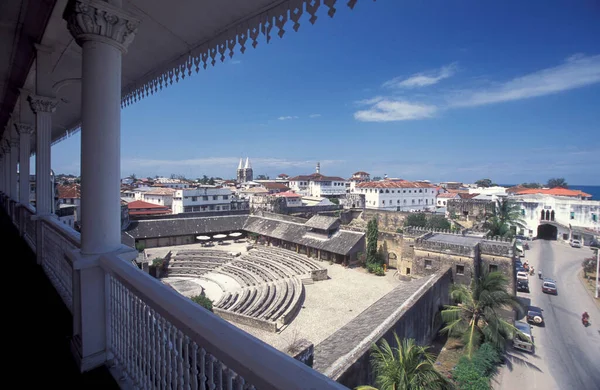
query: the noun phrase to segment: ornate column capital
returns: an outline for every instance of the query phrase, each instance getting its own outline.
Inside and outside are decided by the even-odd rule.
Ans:
[[[45,112],[50,113],[54,113],[56,109],[58,103],[58,99],[47,97],[35,95],[29,95],[28,99],[30,103],[32,111],[35,113]]]
[[[16,123],[14,124],[18,134],[20,135],[24,134],[25,135],[30,135],[33,133],[34,129],[34,127],[32,125],[23,123]]]
[[[125,54],[129,45],[134,39],[140,20],[131,14],[118,7],[112,5],[105,1],[93,0],[70,0],[63,14],[63,18],[67,21],[67,25],[69,30],[80,46],[87,40],[94,40],[104,42],[118,48]]]

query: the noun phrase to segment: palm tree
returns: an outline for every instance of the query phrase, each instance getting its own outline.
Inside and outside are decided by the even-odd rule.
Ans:
[[[564,178],[550,178],[547,183],[547,187],[552,188],[560,187],[563,188],[568,188],[568,185]]]
[[[431,354],[427,352],[428,347],[416,345],[414,339],[399,340],[398,334],[394,333],[395,344],[398,347],[393,347],[384,339],[380,342],[380,346],[373,344],[371,351],[371,362],[375,376],[375,383],[382,390],[449,390],[455,388],[453,384],[435,369],[434,364],[435,360]],[[369,386],[359,386],[354,390],[377,390],[377,388]]]
[[[500,272],[490,272],[484,271],[480,277],[475,279],[470,288],[462,284],[455,284],[451,286],[450,296],[457,305],[447,305],[441,314],[446,326],[440,331],[452,337],[462,337],[465,347],[467,356],[471,358],[473,353],[479,344],[484,340],[491,343],[501,350],[504,348],[506,340],[516,332],[520,333],[513,325],[500,317],[498,310],[505,308],[521,309],[521,305],[513,294],[508,292],[508,278]]]
[[[522,218],[521,208],[518,204],[507,198],[500,198],[496,200],[492,213],[488,214],[486,217],[485,227],[490,230],[490,234],[493,236],[514,236],[516,231],[512,230],[517,228],[525,229],[525,222]]]

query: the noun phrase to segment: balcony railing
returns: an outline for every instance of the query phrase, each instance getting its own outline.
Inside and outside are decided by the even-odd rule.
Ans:
[[[51,217],[40,221],[43,235],[42,256],[42,261],[41,265],[49,279],[67,307],[73,313],[73,265],[69,257],[67,256],[68,252],[78,249],[80,246],[80,237],[79,233]]]
[[[35,210],[29,205],[22,207],[23,218],[24,228],[25,229],[24,236],[25,240],[34,252],[36,251],[36,246],[37,238],[35,222],[32,217],[35,215]]]
[[[35,251],[35,223],[41,229],[43,240],[40,245],[42,268],[75,318],[81,309],[83,292],[88,297],[97,293],[88,289],[104,287],[99,293],[105,303],[97,308],[103,312],[104,323],[92,322],[78,322],[74,341],[81,340],[82,329],[104,329],[99,333],[106,334],[105,362],[121,386],[152,389],[163,388],[227,390],[312,388],[317,389],[345,389],[345,387],[239,329],[153,278],[114,253],[102,255],[94,267],[104,275],[104,283],[89,285],[82,282],[81,272],[66,255],[80,247],[80,235],[51,216],[32,220],[33,210],[26,206],[23,210],[25,237]]]

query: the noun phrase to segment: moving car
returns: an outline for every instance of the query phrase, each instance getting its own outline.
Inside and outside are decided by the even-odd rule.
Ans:
[[[530,307],[527,313],[527,321],[528,323],[532,323],[537,325],[541,325],[545,322],[544,321],[542,313],[542,309],[535,307]]]
[[[550,294],[557,295],[557,288],[556,283],[554,280],[548,279],[544,279],[543,281],[542,288],[542,292],[545,293]]]
[[[570,244],[571,246],[572,247],[577,248],[581,248],[582,246],[581,241],[577,240],[572,240]]]
[[[529,352],[533,352],[533,337],[531,333],[531,326],[527,323],[520,321],[515,321],[514,326],[520,331],[514,335],[513,342],[513,347],[517,349],[523,350]]]
[[[529,284],[528,280],[517,279],[517,291],[529,293],[530,291]]]

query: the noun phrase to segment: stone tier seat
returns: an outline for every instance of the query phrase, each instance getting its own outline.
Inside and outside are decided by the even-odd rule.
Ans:
[[[282,249],[274,247],[262,247],[254,249],[263,252],[261,253],[283,256],[287,257],[287,258],[295,260],[307,266],[312,270],[319,270],[323,268],[313,261],[308,258],[307,256],[298,254],[292,251],[286,249]]]

